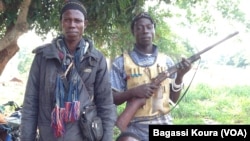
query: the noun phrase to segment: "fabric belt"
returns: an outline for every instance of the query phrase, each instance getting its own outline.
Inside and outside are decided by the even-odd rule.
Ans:
[[[150,121],[156,118],[158,118],[165,115],[161,114],[158,114],[158,115],[147,117],[138,117],[134,118],[131,122],[141,122],[139,123],[144,122]]]
[[[149,124],[147,125],[152,124],[159,124],[159,121],[154,121],[156,120],[151,121],[153,120],[150,120],[146,121],[138,121],[137,124]]]

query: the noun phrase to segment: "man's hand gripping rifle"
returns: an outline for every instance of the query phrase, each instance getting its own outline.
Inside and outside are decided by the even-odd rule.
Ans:
[[[137,110],[139,109],[143,102],[143,98],[132,101],[130,101],[130,104],[127,104],[124,110],[118,118],[117,117],[116,125],[122,132],[126,130],[127,128],[127,126],[132,119]],[[156,77],[152,79],[152,83],[156,84],[154,85],[159,85],[172,74],[178,71],[178,70],[182,64],[180,62],[175,65],[169,68],[164,72],[161,73]],[[238,32],[236,32],[234,33],[229,35],[223,39],[208,47],[197,53],[186,59],[192,63],[200,59],[200,55],[206,52],[219,44],[232,37],[238,34]]]

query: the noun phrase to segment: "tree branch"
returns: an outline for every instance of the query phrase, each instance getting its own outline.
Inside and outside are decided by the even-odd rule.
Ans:
[[[19,12],[16,24],[14,28],[4,36],[5,37],[0,40],[0,51],[1,51],[10,45],[11,43],[16,42],[19,37],[24,33],[28,31],[28,27],[27,18],[29,8],[31,1],[32,0],[23,0],[23,2],[21,3]],[[0,1],[1,3],[2,1],[2,0]]]
[[[4,4],[2,0],[0,0],[0,12],[2,12],[6,9],[5,8]]]

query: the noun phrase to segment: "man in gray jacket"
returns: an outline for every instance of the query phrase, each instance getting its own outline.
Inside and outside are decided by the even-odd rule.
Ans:
[[[39,141],[82,141],[89,140],[82,134],[89,132],[85,129],[81,128],[81,122],[83,107],[90,107],[86,104],[92,103],[92,107],[96,107],[97,117],[100,117],[102,128],[99,128],[100,125],[94,126],[101,129],[99,137],[101,141],[112,141],[114,124],[116,119],[116,109],[113,100],[109,78],[107,64],[106,60],[102,53],[95,49],[90,39],[83,38],[83,34],[87,24],[87,13],[85,8],[78,0],[69,0],[64,5],[60,13],[60,22],[62,29],[62,35],[56,38],[50,43],[39,47],[34,50],[35,56],[31,67],[27,84],[25,94],[22,112],[21,129],[21,141],[35,141],[37,130],[40,137]]]

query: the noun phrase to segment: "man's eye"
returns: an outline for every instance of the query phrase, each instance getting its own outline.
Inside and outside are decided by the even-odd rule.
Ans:
[[[68,19],[64,19],[63,21],[68,23],[69,22],[71,21]]]
[[[148,29],[153,29],[154,25],[152,24],[148,25],[147,26]]]
[[[142,28],[141,26],[137,26],[136,29],[137,30],[139,31],[143,29]]]
[[[83,21],[81,20],[75,20],[76,23],[81,23]]]

